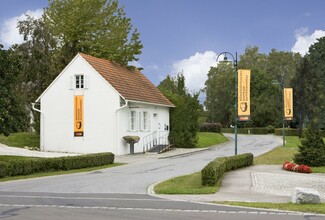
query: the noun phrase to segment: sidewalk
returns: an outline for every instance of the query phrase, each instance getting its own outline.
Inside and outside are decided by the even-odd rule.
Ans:
[[[290,172],[281,169],[281,166],[277,165],[256,165],[229,172],[226,175],[222,182],[219,192],[207,195],[168,195],[154,194],[153,189],[154,185],[150,186],[148,192],[152,195],[162,198],[177,200],[195,201],[199,202],[222,201],[232,201],[255,202],[262,202],[283,203],[290,202],[295,187],[300,187],[313,188],[319,191],[321,195],[321,202],[325,202],[325,174],[306,174]]]

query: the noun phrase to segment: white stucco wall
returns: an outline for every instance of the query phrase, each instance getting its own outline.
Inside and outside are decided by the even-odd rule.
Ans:
[[[117,141],[118,149],[117,154],[121,155],[130,153],[130,148],[129,144],[126,144],[122,138],[124,136],[140,136],[140,141],[135,144],[134,152],[137,153],[143,152],[144,137],[149,135],[156,131],[158,136],[168,135],[170,125],[169,120],[169,108],[161,106],[130,102],[128,106],[122,109],[117,112],[118,121],[120,122],[118,125]],[[137,113],[145,111],[150,115],[150,129],[147,131],[142,131],[138,127],[136,131],[128,131],[128,115],[131,110],[137,111]],[[156,114],[157,118],[154,118],[154,114]],[[168,130],[166,129],[168,125]]]
[[[115,128],[117,122],[115,117],[116,111],[120,105],[120,99],[118,93],[96,72],[78,55],[74,60],[60,75],[41,97],[41,109],[42,113],[41,120],[41,149],[45,151],[73,152],[80,153],[111,152],[117,154],[116,139],[117,132]],[[74,95],[84,95],[84,137],[74,137]],[[88,89],[80,90],[75,90],[70,88],[70,79],[76,74],[83,74],[87,76],[88,80]]]

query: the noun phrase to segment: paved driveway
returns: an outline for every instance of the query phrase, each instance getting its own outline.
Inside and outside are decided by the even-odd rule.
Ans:
[[[53,192],[76,193],[124,193],[143,194],[147,193],[147,189],[151,184],[177,176],[191,173],[199,171],[209,162],[217,157],[234,155],[234,146],[233,141],[219,146],[210,148],[209,150],[198,152],[194,154],[189,154],[161,159],[157,159],[150,155],[146,156],[142,155],[133,155],[117,157],[116,161],[128,162],[128,158],[133,163],[126,165],[92,172],[48,177],[34,179],[5,182],[0,183],[0,187],[1,191],[32,192]],[[259,136],[238,135],[238,154],[249,152],[258,155],[266,152],[281,144],[281,138],[270,135],[257,135]]]

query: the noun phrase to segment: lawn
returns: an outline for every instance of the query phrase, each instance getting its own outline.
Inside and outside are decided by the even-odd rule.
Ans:
[[[160,183],[155,186],[155,193],[160,194],[211,194],[217,192],[219,188],[220,184],[220,183],[213,187],[203,186],[201,184],[201,172],[198,172],[193,174],[182,176],[176,177]]]
[[[0,143],[4,144],[8,146],[14,147],[25,148],[23,147],[38,148],[39,150],[39,145],[40,139],[39,135],[36,133],[24,132],[20,132],[22,133],[15,133],[11,134],[7,137],[3,136],[5,135],[0,135]]]
[[[292,161],[295,154],[298,153],[298,147],[301,143],[299,138],[296,136],[287,136],[286,139],[286,146],[277,147],[277,148],[258,157],[254,158],[254,165],[281,165],[286,161]],[[325,173],[325,168],[324,166],[322,167],[312,167],[313,172],[318,173]]]
[[[199,132],[198,135],[198,140],[197,147],[199,148],[203,148],[208,147],[219,144],[224,143],[228,141],[228,139],[220,133],[208,132]]]
[[[223,204],[239,206],[250,207],[257,208],[274,209],[281,210],[294,211],[312,213],[316,213],[325,214],[325,203],[317,204],[303,204],[283,203],[265,203],[247,202],[214,202],[218,204]]]

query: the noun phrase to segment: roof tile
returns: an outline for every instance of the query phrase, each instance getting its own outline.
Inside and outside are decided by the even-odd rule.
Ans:
[[[97,58],[83,53],[79,53],[99,74],[121,94],[126,100],[146,102],[160,105],[164,105],[172,107],[174,106],[142,73],[138,70],[129,70],[125,68],[118,64],[108,60]]]

